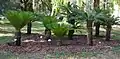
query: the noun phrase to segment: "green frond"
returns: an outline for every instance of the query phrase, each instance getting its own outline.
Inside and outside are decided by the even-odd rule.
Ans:
[[[11,25],[13,25],[14,26],[16,30],[20,30],[22,28],[29,22],[34,19],[34,17],[32,13],[31,12],[19,11],[7,11],[5,15],[6,15],[7,19],[10,21]]]
[[[55,23],[53,26],[52,30],[55,36],[60,37],[62,37],[66,35],[68,30],[69,30],[69,29],[68,25],[62,23],[62,24]],[[55,25],[55,26],[54,27],[54,25]]]
[[[43,22],[42,20],[44,27],[47,27],[45,28],[50,29],[50,25],[49,27],[48,24],[56,23],[57,21],[57,19],[53,16],[46,16],[43,18]]]

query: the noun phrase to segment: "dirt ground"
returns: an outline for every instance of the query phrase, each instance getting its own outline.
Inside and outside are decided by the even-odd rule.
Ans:
[[[42,38],[39,38],[43,35],[33,34],[29,35],[23,34],[22,37],[22,45],[20,46],[9,46],[6,44],[0,44],[0,50],[9,51],[13,52],[14,53],[20,53],[18,54],[23,53],[37,53],[35,52],[39,53],[37,52],[44,54],[49,53],[53,53],[57,51],[62,52],[67,52],[71,53],[69,52],[75,53],[84,51],[87,52],[100,52],[98,51],[106,52],[110,51],[112,48],[112,47],[120,45],[120,41],[114,40],[112,40],[108,42],[104,41],[103,38],[95,39],[94,40],[94,46],[89,46],[86,44],[87,40],[87,36],[85,35],[75,35],[73,38],[73,40],[68,40],[67,37],[64,37],[62,42],[63,44],[63,46],[58,46],[56,45],[56,41],[54,37],[52,37],[52,41],[48,43],[51,43],[49,44],[46,42],[41,42]]]

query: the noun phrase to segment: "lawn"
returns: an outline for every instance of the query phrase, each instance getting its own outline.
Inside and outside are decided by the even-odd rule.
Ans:
[[[112,47],[111,51],[108,52],[100,51],[101,52],[97,51],[93,52],[85,51],[73,53],[59,52],[60,51],[56,52],[47,54],[41,53],[20,53],[22,54],[13,53],[10,51],[2,51],[1,49],[0,54],[1,59],[22,59],[20,58],[25,59],[43,59],[41,58],[48,59],[105,59],[103,58],[110,59],[119,59],[120,55],[120,46],[115,46],[117,47]],[[13,39],[15,31],[14,27],[11,26],[7,20],[1,20],[0,23],[0,44],[5,44],[5,43],[13,41]],[[36,22],[38,21],[32,23],[33,25],[32,29],[32,33],[40,33],[38,34],[44,33],[44,27],[42,23],[40,22]],[[120,40],[120,26],[116,27],[114,27],[112,31],[112,39],[115,40]],[[79,31],[81,32],[76,32],[76,34],[82,34],[80,35],[86,34],[86,30],[84,29],[80,30]],[[105,34],[104,30],[105,31],[102,27],[100,35],[104,35]],[[26,26],[22,29],[22,33],[26,33]]]

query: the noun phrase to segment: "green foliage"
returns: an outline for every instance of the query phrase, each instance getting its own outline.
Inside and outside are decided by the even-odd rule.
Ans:
[[[101,24],[106,26],[107,25],[115,25],[119,24],[120,20],[119,22],[119,17],[116,17],[109,12],[111,11],[106,10],[102,10],[100,15],[96,17],[98,18],[96,19],[99,19],[99,21]]]
[[[31,21],[34,21],[32,22],[37,21],[41,22],[43,19],[45,15],[45,14],[37,12],[35,12],[33,13],[34,17],[34,20]]]
[[[74,4],[67,3],[67,5],[63,5],[59,7],[64,11],[60,14],[66,15],[64,16],[67,16],[67,22],[72,25],[75,29],[80,28],[82,27],[82,23],[84,23],[84,21],[80,18],[82,17],[80,17],[82,12],[83,12],[82,8],[81,8],[78,6]]]
[[[51,28],[50,24],[55,23],[57,23],[57,19],[53,16],[46,16],[42,19],[44,20],[42,21],[45,28],[50,29],[51,29]]]
[[[15,28],[16,30],[20,30],[22,28],[29,22],[32,20],[33,20],[34,17],[32,13],[31,12],[19,11],[7,11],[9,12],[5,12],[7,13],[5,14],[7,18],[10,22]]]
[[[92,10],[87,12],[85,11],[81,12],[80,15],[81,19],[86,20],[86,21],[90,20],[94,21],[98,19],[96,18],[100,16],[100,12],[99,12],[94,9]]]
[[[68,30],[69,30],[68,25],[63,23],[59,24],[57,23],[52,24],[53,26],[52,25],[52,30],[55,36],[60,37],[58,38],[65,36],[66,35]]]
[[[53,8],[52,6],[52,11],[51,15],[57,15],[61,12],[62,12],[61,8],[59,8],[59,6],[64,5],[67,3],[67,0],[52,0],[52,4]]]

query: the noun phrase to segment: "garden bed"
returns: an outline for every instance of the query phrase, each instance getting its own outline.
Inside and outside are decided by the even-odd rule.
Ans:
[[[56,44],[56,40],[52,40],[52,44],[48,44],[47,42],[40,42],[41,39],[39,37],[41,36],[37,34],[27,35],[24,34],[22,37],[22,39],[23,41],[21,46],[9,46],[6,44],[2,44],[0,45],[0,49],[6,51],[10,51],[14,53],[37,53],[35,52],[39,53],[37,52],[44,54],[49,53],[53,53],[58,51],[61,52],[70,52],[68,53],[72,52],[70,53],[84,52],[82,51],[88,52],[92,52],[96,51],[97,52],[102,51],[106,52],[111,50],[112,48],[112,47],[120,45],[120,41],[114,40],[107,42],[101,39],[102,40],[99,40],[95,39],[94,42],[94,46],[89,46],[86,44],[87,40],[86,35],[75,35],[73,40],[67,40],[69,39],[62,40],[63,42],[63,44],[67,44],[68,45],[58,46],[54,44]],[[26,40],[31,40],[28,42],[23,42]]]

